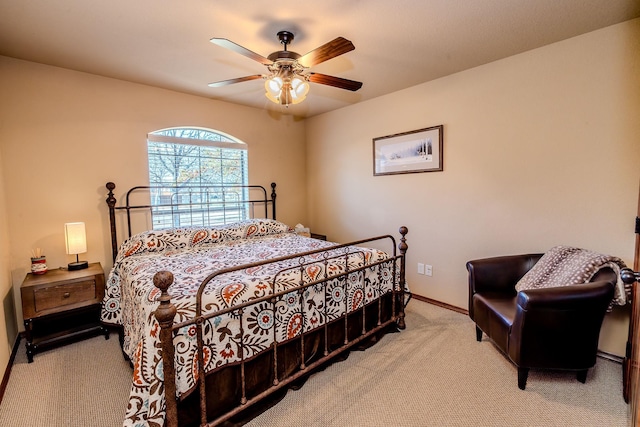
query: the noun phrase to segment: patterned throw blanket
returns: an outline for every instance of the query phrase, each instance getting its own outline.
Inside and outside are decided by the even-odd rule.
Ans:
[[[612,268],[618,277],[613,299],[609,307],[610,311],[613,304],[624,305],[628,302],[631,294],[631,287],[623,283],[620,278],[620,270],[627,265],[619,258],[569,246],[557,246],[552,248],[542,256],[540,260],[520,279],[516,286],[516,291],[564,286],[587,283],[603,268]]]

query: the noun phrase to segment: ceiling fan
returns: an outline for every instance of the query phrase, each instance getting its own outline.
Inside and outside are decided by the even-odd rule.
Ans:
[[[268,70],[268,75],[258,74],[210,83],[209,87],[219,87],[242,82],[259,79],[265,79],[266,97],[273,102],[282,105],[296,104],[304,100],[309,90],[309,82],[327,85],[352,91],[356,91],[362,87],[362,83],[355,81],[319,73],[309,72],[309,68],[355,49],[352,42],[342,37],[337,38],[301,56],[295,52],[287,50],[287,46],[294,40],[294,34],[288,31],[281,31],[276,34],[284,46],[283,50],[274,52],[267,57],[262,56],[239,45],[227,39],[221,38],[211,38],[211,42],[252,59],[266,66]]]

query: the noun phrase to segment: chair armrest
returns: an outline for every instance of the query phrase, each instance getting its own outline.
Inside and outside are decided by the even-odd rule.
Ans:
[[[474,260],[467,262],[466,267],[469,273],[469,283],[470,297],[474,294],[480,292],[506,292],[515,294],[515,284],[522,278],[526,272],[530,270],[540,258],[543,254],[525,254],[521,255],[504,256]]]
[[[531,269],[543,254],[523,254],[521,255],[516,255],[496,257],[473,260],[466,263],[466,267],[468,271],[469,290],[468,295],[468,310],[470,318],[474,320],[473,298],[476,293],[489,292],[496,292],[511,295],[516,295],[515,286],[518,281],[525,273]]]
[[[582,308],[588,309],[595,306],[597,307],[602,306],[607,307],[614,295],[615,282],[612,280],[600,280],[583,284],[549,288],[524,290],[518,293],[517,301],[517,305],[525,311],[544,309],[557,310],[576,310]]]
[[[509,356],[518,366],[559,369],[588,369],[595,363],[600,329],[607,309],[613,297],[615,285],[613,280],[601,280],[596,282],[553,288],[527,290],[519,292],[516,301],[516,312],[509,336]]]

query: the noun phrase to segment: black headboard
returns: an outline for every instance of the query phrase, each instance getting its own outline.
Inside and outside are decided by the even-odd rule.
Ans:
[[[117,200],[112,191],[117,187],[112,181],[105,184],[108,191],[107,203],[109,208],[110,227],[113,261],[115,261],[118,249],[116,219],[116,211],[125,211],[126,219],[126,237],[132,237],[132,213],[143,210],[152,214],[152,228],[166,228],[174,226],[200,225],[205,226],[233,222],[248,216],[252,218],[262,217],[276,219],[276,183],[271,183],[271,192],[269,196],[265,187],[258,185],[218,185],[162,186],[136,186],[126,192],[123,205],[116,206]],[[140,204],[134,201],[136,196],[142,197],[145,202]],[[152,205],[150,201],[153,196],[157,202]]]

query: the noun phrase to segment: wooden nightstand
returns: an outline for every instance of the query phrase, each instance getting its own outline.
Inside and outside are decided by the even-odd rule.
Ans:
[[[29,364],[33,361],[33,355],[39,350],[90,335],[105,334],[105,339],[109,339],[109,330],[100,323],[100,310],[105,291],[105,282],[104,273],[100,263],[91,263],[87,269],[71,271],[61,269],[49,271],[42,275],[28,274],[21,286],[21,294],[26,341],[26,350]]]

